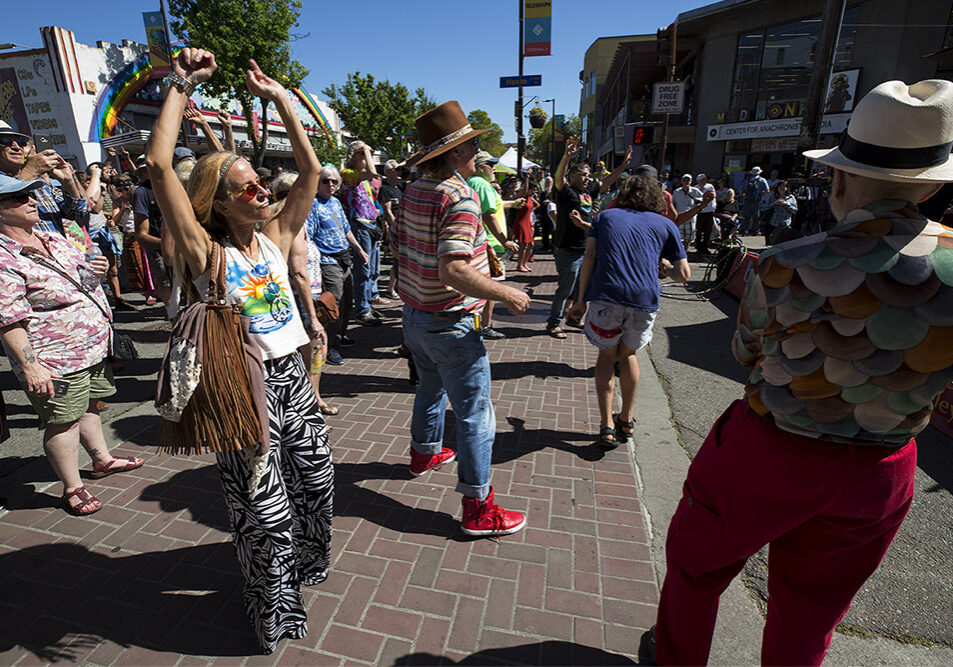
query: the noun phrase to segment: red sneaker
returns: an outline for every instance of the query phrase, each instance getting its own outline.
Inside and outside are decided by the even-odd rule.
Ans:
[[[470,536],[498,536],[512,534],[522,529],[526,522],[525,516],[519,512],[504,510],[501,506],[494,504],[494,492],[492,486],[485,500],[481,501],[475,498],[463,497],[463,516],[461,522],[461,531]]]
[[[455,459],[455,451],[444,447],[439,454],[422,454],[411,448],[411,456],[410,471],[412,475],[419,476],[427,472],[432,469],[440,466],[444,463],[449,463]]]

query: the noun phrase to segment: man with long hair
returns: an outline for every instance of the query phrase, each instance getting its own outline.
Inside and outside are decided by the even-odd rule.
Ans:
[[[660,294],[658,278],[659,270],[675,281],[686,282],[690,276],[689,265],[675,224],[663,214],[669,208],[658,181],[640,174],[628,177],[621,187],[614,207],[601,212],[595,217],[587,233],[585,253],[580,270],[578,296],[568,315],[580,321],[585,314],[584,332],[589,342],[599,349],[595,372],[595,383],[601,417],[599,445],[610,450],[629,440],[634,428],[634,406],[639,380],[639,368],[636,352],[650,342]],[[621,411],[613,416],[614,366],[617,361],[620,367]]]

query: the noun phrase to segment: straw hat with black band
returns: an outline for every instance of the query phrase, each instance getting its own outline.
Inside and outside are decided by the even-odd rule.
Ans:
[[[485,133],[488,129],[478,130],[473,129],[456,100],[450,100],[426,112],[415,119],[416,131],[422,147],[405,162],[407,167],[418,165],[442,154],[457,146]]]
[[[953,160],[950,153],[953,148],[953,82],[942,80],[924,80],[909,86],[897,80],[881,83],[859,101],[837,146],[833,149],[804,151],[805,156],[818,162],[852,174],[888,181],[918,183],[943,183],[953,181]]]

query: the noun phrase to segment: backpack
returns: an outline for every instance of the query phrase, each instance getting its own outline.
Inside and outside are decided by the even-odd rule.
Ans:
[[[161,233],[162,214],[150,182],[150,186],[141,186],[146,188],[147,203],[149,218],[149,234],[156,237],[160,237]]]
[[[758,198],[762,192],[758,182],[760,177],[753,177],[748,180],[745,186],[745,201],[752,201]]]

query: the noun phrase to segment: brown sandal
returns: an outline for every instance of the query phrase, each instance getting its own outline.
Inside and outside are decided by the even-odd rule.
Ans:
[[[91,475],[92,479],[99,479],[116,473],[127,472],[138,468],[143,465],[143,460],[135,457],[114,457],[113,460],[105,464],[93,463],[93,471]]]
[[[69,514],[76,516],[86,516],[92,514],[101,510],[103,506],[101,502],[87,491],[84,486],[80,486],[71,492],[65,493],[62,497],[64,508]],[[76,496],[81,502],[78,506],[72,506],[69,502],[69,498]],[[100,503],[95,506],[94,503]]]

